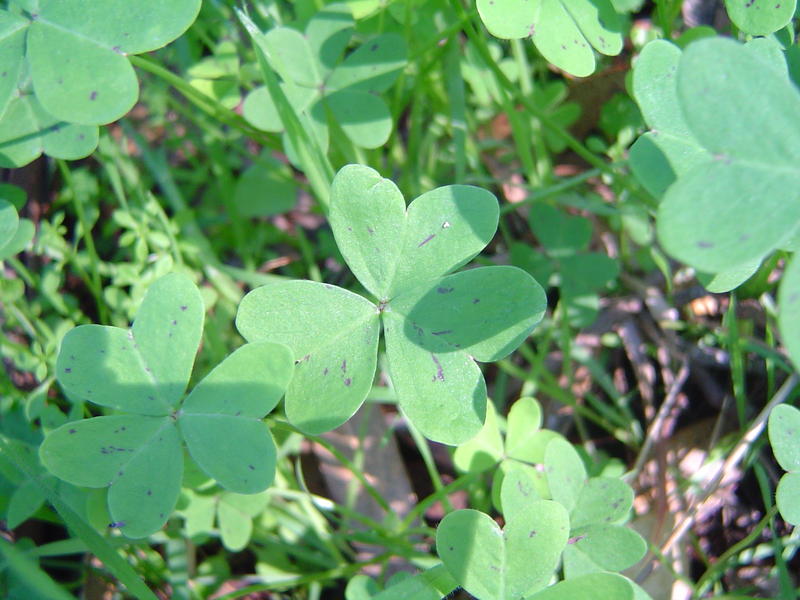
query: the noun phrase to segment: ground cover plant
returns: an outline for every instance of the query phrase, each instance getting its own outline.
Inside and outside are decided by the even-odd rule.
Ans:
[[[541,0],[151,1],[9,0],[0,7],[0,356],[0,596],[11,598],[206,598],[567,600],[572,599],[796,598],[800,589],[800,412],[798,408],[800,262],[794,259],[800,225],[798,4],[740,0]]]

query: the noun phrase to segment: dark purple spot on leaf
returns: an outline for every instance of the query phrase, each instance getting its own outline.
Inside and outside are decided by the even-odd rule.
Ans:
[[[347,369],[347,365],[346,360],[345,358],[342,362],[341,367],[342,372],[345,373],[346,373]]]
[[[118,45],[112,48],[113,51],[119,54],[122,54],[121,49],[122,48]]]
[[[435,234],[431,234],[421,242],[418,245],[418,247],[422,247],[423,246],[432,240],[435,236]]]
[[[181,305],[180,308],[181,311],[186,311],[188,307],[189,306],[183,305]]]
[[[97,95],[97,91],[92,91],[89,96],[89,98],[92,102],[93,101],[96,99]]]
[[[435,354],[431,354],[431,357],[437,369],[436,373],[434,376],[432,381],[441,380],[439,381],[444,381],[445,377],[442,366]]]
[[[64,371],[66,373],[71,373],[72,371],[72,369],[70,368],[65,368]]]
[[[236,416],[238,417],[239,416],[242,414],[242,411],[240,410],[236,412],[235,415]]]
[[[480,302],[480,299],[476,298],[475,298],[472,300],[472,304],[476,304]]]
[[[176,326],[177,324],[177,320],[173,319],[171,323],[172,323],[173,326]]]
[[[68,433],[70,434],[74,434],[78,431],[75,429],[69,429]]]
[[[152,496],[152,490],[148,489],[146,492],[147,496]]]
[[[531,538],[537,535],[537,531],[535,530],[531,530],[529,533],[529,538]]]
[[[375,51],[379,48],[379,45],[376,43],[375,43],[370,47],[370,51],[374,52]]]
[[[348,387],[351,385],[352,381],[352,379],[350,378],[345,378],[344,381],[344,385]]]
[[[698,241],[697,243],[697,247],[705,249],[712,248],[715,246],[712,242],[704,241]]]
[[[374,229],[368,226],[367,229],[367,230],[370,235],[374,234]]]
[[[248,465],[248,468],[252,471],[256,470],[254,469],[256,468],[252,465]]]
[[[329,371],[327,367],[323,369],[323,375],[327,375]]]
[[[444,330],[440,331],[432,332],[432,335],[438,336],[452,333],[452,330]]]
[[[445,288],[447,287],[437,287],[437,293],[442,294],[450,293],[454,291],[454,287]]]
[[[125,526],[127,524],[123,521],[115,521],[117,522],[113,522],[109,523],[108,527],[111,528],[121,528]]]

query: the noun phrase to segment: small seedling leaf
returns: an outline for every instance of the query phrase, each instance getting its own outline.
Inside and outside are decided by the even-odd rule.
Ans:
[[[4,199],[0,199],[0,253],[3,250],[4,246],[10,242],[15,234],[19,225],[19,217],[16,209],[13,204]]]
[[[800,526],[800,472],[784,473],[779,483],[776,492],[776,502],[782,516],[786,522],[796,526]]]
[[[532,451],[536,446],[535,437],[541,432],[542,416],[541,406],[534,398],[522,397],[512,404],[508,414],[508,423],[505,444],[505,452],[509,457],[528,462],[544,462],[543,447],[541,455]]]
[[[569,215],[558,209],[547,204],[537,203],[531,207],[529,218],[530,227],[550,255],[555,257],[573,254],[578,251],[586,249],[591,238],[592,230],[592,222],[583,217]]]

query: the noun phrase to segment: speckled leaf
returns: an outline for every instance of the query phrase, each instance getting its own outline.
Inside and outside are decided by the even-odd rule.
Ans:
[[[116,120],[130,110],[138,97],[138,83],[126,54],[135,54],[159,48],[180,35],[194,20],[200,8],[200,0],[178,0],[168,3],[150,0],[133,3],[122,0],[110,0],[99,3],[92,0],[40,0],[35,18],[28,25],[27,52],[35,93],[45,109],[59,119],[89,125],[103,124]],[[123,13],[126,19],[118,18]]]
[[[456,468],[463,473],[486,470],[495,467],[503,457],[503,442],[497,420],[496,411],[492,402],[487,402],[486,409],[486,418],[483,426],[476,436],[456,448],[453,457],[453,462]]]
[[[783,0],[779,2],[772,0],[725,0],[725,4],[728,15],[733,23],[745,33],[757,36],[766,36],[784,27],[792,21],[796,7],[796,0]]]
[[[95,325],[80,326],[68,332],[63,339],[57,362],[57,378],[67,394],[77,400],[88,401],[142,415],[165,415],[174,410],[186,387],[202,329],[203,309],[199,291],[185,275],[171,274],[158,280],[148,289],[131,330]]]
[[[503,39],[518,39],[531,36],[535,31],[536,24],[539,22],[541,5],[541,1],[519,0],[477,0],[476,5],[480,16],[488,31],[496,37]]]
[[[285,346],[268,341],[243,345],[217,366],[197,385],[186,399],[180,412],[178,423],[191,455],[200,468],[226,488],[239,493],[250,494],[261,491],[270,485],[274,477],[276,450],[268,429],[261,419],[273,409],[283,394],[291,378],[293,363],[291,351]]]
[[[514,350],[530,333],[543,316],[546,308],[546,297],[541,287],[523,270],[508,265],[470,269],[419,285],[399,294],[389,302],[385,315],[401,315],[404,320],[403,334],[408,341],[430,352],[441,353],[466,353],[482,362],[499,360]]]
[[[66,423],[48,435],[40,448],[40,457],[45,467],[58,477],[76,485],[91,487],[110,487],[108,502],[111,516],[128,537],[144,537],[162,526],[175,504],[180,487],[183,460],[179,437],[173,420],[168,417],[148,417],[140,415],[113,415]]]
[[[756,53],[729,39],[711,38],[694,42],[683,52],[678,71],[678,95],[684,117],[693,135],[714,157],[711,162],[698,165],[682,176],[670,187],[659,208],[657,220],[659,240],[670,254],[704,271],[716,273],[762,258],[780,245],[796,229],[800,215],[800,124],[794,116],[800,113],[800,93],[790,81]]]
[[[571,512],[571,525],[573,529],[594,524],[611,524],[619,522],[627,517],[633,503],[633,490],[619,478],[596,477],[588,480],[581,489],[574,507]]]
[[[286,344],[292,351],[296,363],[294,375],[287,391],[285,403],[288,418],[297,426],[310,433],[323,432],[342,424],[357,410],[371,388],[376,366],[379,325],[377,307],[358,295],[334,286],[307,281],[294,281],[264,286],[251,291],[240,303],[236,320],[237,329],[249,341],[273,341]]]
[[[401,407],[408,417],[425,436],[441,443],[456,445],[464,442],[477,435],[484,423],[487,399],[485,382],[478,366],[466,352],[431,352],[409,340],[406,331],[406,321],[401,315],[391,312],[385,312],[383,319],[390,375]]]
[[[391,33],[386,33],[368,40],[352,53],[346,57],[344,61],[335,68],[325,82],[326,87],[331,90],[351,89],[374,93],[383,92],[392,85],[406,64],[406,47],[403,38],[397,34]]]
[[[768,423],[768,433],[773,452],[778,463],[785,471],[800,471],[800,410],[786,404],[775,407],[771,412]]]
[[[558,503],[546,500],[535,500],[522,503],[519,514],[506,515],[506,526],[504,531],[486,514],[473,510],[461,510],[448,514],[439,525],[436,538],[437,551],[445,566],[456,581],[466,590],[482,600],[502,600],[522,598],[546,585],[558,564],[558,560],[568,538],[569,521],[566,511]],[[506,504],[513,504],[510,494],[506,499]]]
[[[617,600],[634,600],[634,589],[627,579],[620,575],[612,573],[593,573],[562,581],[541,591],[525,600],[596,600],[600,598],[605,598]]]
[[[651,130],[639,138],[630,149],[630,161],[633,172],[651,194],[660,198],[677,177],[685,173],[697,164],[711,160],[711,156],[693,136],[680,108],[677,90],[677,71],[682,51],[674,44],[665,40],[655,40],[645,46],[634,64],[633,75],[633,93],[645,120]]]
[[[795,254],[783,274],[778,295],[779,312],[778,321],[784,347],[796,368],[800,369],[800,256]],[[800,448],[800,442],[795,446]]]
[[[586,481],[586,469],[579,455],[572,445],[564,439],[559,437],[550,441],[545,451],[545,470],[552,498],[563,505],[571,513],[576,505]]]
[[[533,466],[516,460],[503,460],[494,472],[491,493],[492,502],[497,510],[502,513],[503,512],[501,494],[503,482],[507,473],[513,470],[517,470],[521,469],[526,471],[528,479],[533,483],[533,487],[538,498],[546,499],[550,497],[550,494],[544,473]]]

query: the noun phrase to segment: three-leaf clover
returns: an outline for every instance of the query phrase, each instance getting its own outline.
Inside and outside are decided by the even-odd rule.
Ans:
[[[329,218],[338,247],[355,276],[373,297],[374,301],[335,286],[308,281],[294,281],[268,285],[251,291],[241,302],[235,323],[247,341],[274,340],[291,346],[297,364],[286,395],[286,412],[289,420],[308,433],[324,432],[343,423],[360,407],[372,385],[376,367],[379,333],[383,325],[390,375],[402,410],[429,439],[456,445],[475,435],[483,424],[486,408],[486,385],[476,361],[495,361],[509,354],[526,338],[545,312],[546,298],[540,286],[525,271],[509,266],[483,267],[446,275],[470,261],[494,237],[499,215],[497,200],[489,191],[470,186],[454,185],[437,188],[418,197],[408,207],[396,185],[364,165],[347,165],[333,180]]]
[[[264,35],[264,42],[268,50],[271,64],[283,79],[282,87],[297,112],[308,112],[321,140],[323,149],[327,148],[329,137],[328,112],[345,134],[355,145],[366,148],[378,148],[387,141],[393,127],[390,109],[379,95],[393,84],[406,62],[406,48],[402,37],[393,33],[385,33],[368,40],[339,63],[352,34],[354,24],[347,5],[333,4],[316,14],[308,23],[305,34],[288,27],[276,27]],[[266,87],[258,87],[247,96],[243,108],[245,118],[260,129],[278,132],[284,129],[276,107]]]
[[[131,329],[94,325],[79,326],[65,335],[57,363],[57,379],[68,396],[77,401],[88,401],[123,412],[65,424],[48,434],[39,451],[43,464],[56,476],[75,485],[108,489],[108,508],[113,521],[126,536],[136,538],[151,534],[163,525],[176,503],[181,485],[184,458],[182,440],[198,466],[228,490],[248,495],[264,490],[274,478],[276,448],[267,427],[261,420],[278,402],[292,376],[292,358],[288,348],[274,342],[243,345],[219,364],[183,399],[202,332],[204,307],[197,287],[185,275],[171,274],[158,279],[148,290]]]
[[[663,40],[648,44],[634,72],[634,92],[647,122],[655,130],[637,142],[630,152],[634,172],[654,191],[667,190],[657,212],[658,237],[666,250],[675,257],[708,273],[718,273],[760,261],[775,249],[784,246],[800,225],[800,143],[800,125],[796,117],[800,110],[800,93],[789,77],[781,52],[772,51],[768,40],[743,45],[729,39],[712,38],[695,41],[683,52]]]
[[[13,0],[8,8],[0,12],[0,158],[5,166],[20,166],[34,159],[43,151],[53,156],[69,159],[83,157],[92,152],[98,140],[97,126],[115,121],[130,110],[138,98],[138,82],[127,56],[160,48],[182,34],[194,20],[200,8],[200,0],[174,0],[168,3],[151,0]]]
[[[477,0],[478,11],[484,24],[492,35],[505,39],[518,39],[530,37],[538,50],[546,60],[574,76],[587,76],[593,73],[595,68],[594,50],[609,56],[617,55],[622,50],[623,40],[620,20],[610,0]]]

